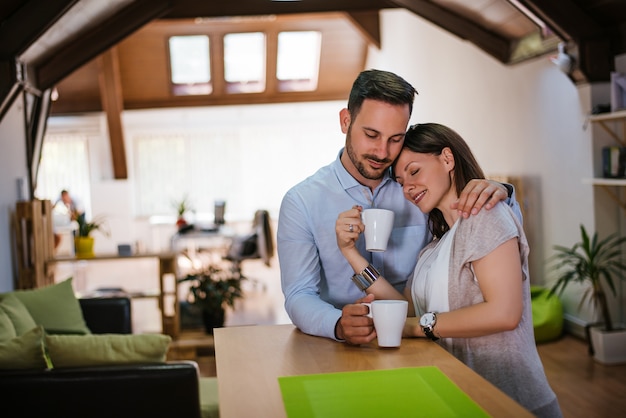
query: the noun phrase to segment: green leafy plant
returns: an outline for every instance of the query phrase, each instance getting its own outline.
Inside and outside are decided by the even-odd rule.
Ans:
[[[191,209],[191,208],[187,194],[179,201],[173,201],[172,204],[175,209],[176,209],[178,217],[183,217],[185,213]]]
[[[84,215],[77,217],[78,229],[78,236],[82,237],[86,237],[90,236],[91,232],[96,231],[96,230],[100,232],[105,236],[109,236],[110,234],[104,217],[96,217],[91,221],[87,221]]]
[[[558,272],[558,279],[551,289],[550,294],[558,293],[560,295],[569,284],[575,282],[582,284],[589,283],[589,288],[584,292],[579,305],[579,309],[586,302],[591,302],[594,307],[599,310],[604,326],[607,331],[613,330],[613,325],[607,302],[606,285],[615,297],[616,291],[616,280],[623,280],[622,273],[626,272],[626,265],[622,260],[622,244],[626,242],[626,237],[621,237],[614,233],[601,240],[596,233],[590,238],[583,225],[580,225],[581,239],[570,248],[557,245],[553,247],[557,252],[552,258],[553,266]]]
[[[227,306],[233,307],[236,300],[243,297],[241,282],[245,278],[235,271],[223,269],[215,265],[210,265],[199,272],[190,274],[178,281],[191,283],[188,296],[188,302],[200,307],[206,311],[215,311],[223,309]]]

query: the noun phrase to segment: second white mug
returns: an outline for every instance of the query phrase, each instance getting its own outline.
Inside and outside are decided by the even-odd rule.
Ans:
[[[407,315],[408,307],[408,302],[405,300],[376,300],[370,303],[362,303],[370,308],[368,316],[372,317],[374,322],[374,326],[377,334],[378,346],[383,347],[400,347],[403,330]]]

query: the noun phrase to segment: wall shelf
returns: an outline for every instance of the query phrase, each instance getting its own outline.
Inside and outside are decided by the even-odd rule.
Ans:
[[[595,115],[590,116],[590,122],[596,123],[600,126],[621,146],[626,146],[626,110],[621,110],[619,111]],[[607,123],[609,122],[621,122],[622,131],[621,136],[610,126]]]
[[[626,179],[620,179],[598,178],[593,178],[591,179],[584,179],[581,181],[585,184],[590,184],[594,186],[600,186],[626,213],[626,202],[622,201],[618,195],[610,187],[616,186],[619,187],[626,187]]]
[[[626,186],[626,179],[601,178],[588,178],[582,180],[583,184],[588,184],[596,186]]]
[[[598,124],[616,143],[623,147],[626,147],[626,110],[621,110],[615,112],[593,115],[588,119],[593,123]],[[626,186],[626,179],[602,178],[594,178],[590,179],[583,179],[583,183],[601,187],[626,213],[626,204],[615,191],[612,187],[622,187]],[[621,134],[618,130],[621,125]],[[609,122],[617,122],[610,125]]]

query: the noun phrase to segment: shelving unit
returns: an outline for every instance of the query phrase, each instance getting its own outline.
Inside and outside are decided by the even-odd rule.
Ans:
[[[606,122],[615,122],[617,121],[626,122],[626,110],[620,110],[620,111],[596,115],[591,116],[589,120],[593,123],[596,123],[604,129],[616,142],[622,146],[626,146],[626,124],[622,123],[622,131],[621,136],[612,129]]]
[[[594,193],[596,231],[600,230],[601,233],[618,232],[623,235],[625,234],[626,198],[626,179],[618,178],[607,178],[599,177],[602,173],[601,150],[603,146],[615,145],[626,148],[626,109],[620,111],[591,116],[589,120],[595,126],[602,128],[593,131],[595,169],[594,178],[582,180],[584,184],[590,184],[602,190],[605,196]],[[609,305],[614,305],[614,321],[624,323],[625,319],[624,311],[626,304],[624,297],[622,281],[618,281],[617,299]],[[618,206],[611,206],[611,200]]]
[[[626,147],[626,110],[620,110],[620,111],[597,115],[590,116],[590,122],[599,126],[621,147]],[[626,212],[626,202],[612,189],[615,187],[622,187],[626,186],[626,179],[618,179],[598,177],[590,179],[583,179],[583,184],[589,184],[600,187]],[[616,123],[621,126],[621,131],[615,127]]]
[[[130,292],[129,296],[133,299],[138,298],[157,298],[161,318],[162,332],[170,336],[174,339],[178,338],[180,331],[178,300],[178,286],[176,280],[178,273],[176,262],[177,254],[172,252],[162,252],[158,253],[143,253],[126,256],[121,256],[117,254],[98,254],[89,258],[63,257],[55,257],[48,260],[45,264],[45,268],[46,276],[51,278],[54,283],[55,269],[58,263],[90,263],[124,261],[152,258],[158,261],[158,290],[151,289],[145,292]]]

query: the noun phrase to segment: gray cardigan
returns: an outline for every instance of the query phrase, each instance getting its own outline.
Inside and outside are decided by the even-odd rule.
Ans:
[[[471,268],[471,262],[483,257],[511,238],[518,237],[523,274],[523,312],[521,320],[517,328],[513,330],[475,338],[445,338],[439,341],[442,346],[460,360],[529,410],[536,411],[554,402],[555,409],[547,408],[553,411],[559,411],[556,396],[549,385],[535,344],[532,318],[528,264],[529,247],[522,227],[518,219],[506,204],[500,203],[490,210],[482,210],[477,214],[466,219],[460,218],[452,244],[452,252],[450,257],[448,291],[450,310],[455,310],[467,306],[483,302],[483,296]],[[425,247],[424,252],[436,244],[437,239]]]

